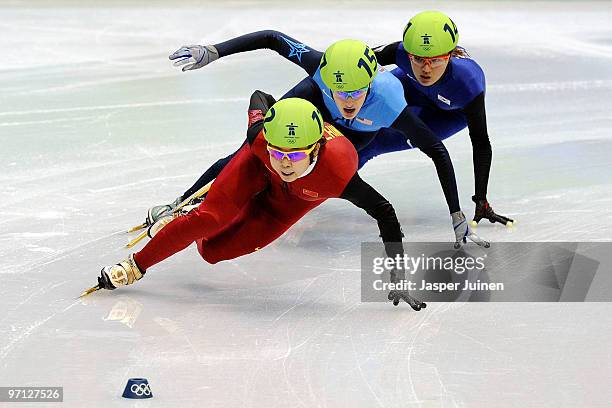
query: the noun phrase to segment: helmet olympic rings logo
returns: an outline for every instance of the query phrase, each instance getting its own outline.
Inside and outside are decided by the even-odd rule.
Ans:
[[[134,394],[138,396],[147,395],[147,396],[151,394],[149,384],[142,383],[140,384],[132,384],[130,389]]]

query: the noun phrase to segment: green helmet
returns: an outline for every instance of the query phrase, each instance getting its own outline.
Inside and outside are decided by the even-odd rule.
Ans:
[[[264,118],[264,138],[273,146],[284,148],[301,148],[309,146],[320,140],[323,134],[323,120],[321,114],[317,108],[310,102],[300,98],[287,98],[276,102],[268,111]]]
[[[406,51],[411,54],[423,57],[432,57],[446,54],[453,50],[457,45],[459,38],[457,27],[451,19],[444,13],[437,11],[424,11],[412,17],[406,26],[403,33],[403,46]]]
[[[336,42],[327,48],[321,60],[319,68],[322,80],[327,87],[334,91],[353,91],[367,87],[374,79],[377,73],[378,66],[376,58],[374,53],[368,45],[359,40],[345,39]]]

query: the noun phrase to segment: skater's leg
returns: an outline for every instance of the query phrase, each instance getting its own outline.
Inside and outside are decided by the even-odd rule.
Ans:
[[[239,217],[233,221],[231,225],[214,237],[197,241],[198,250],[203,258],[209,263],[214,264],[223,260],[233,259],[256,251],[266,246],[284,234],[287,230],[307,213],[324,201],[307,201],[292,197],[284,197],[281,203],[275,203],[268,194],[262,193],[246,207]]]
[[[206,200],[196,208],[187,214],[173,220],[157,233],[145,247],[134,255],[137,264],[144,270],[174,254],[184,249],[197,240],[214,236],[225,228],[257,194],[264,190],[269,183],[264,165],[252,152],[249,146],[245,145],[236,155],[219,175],[211,187]]]

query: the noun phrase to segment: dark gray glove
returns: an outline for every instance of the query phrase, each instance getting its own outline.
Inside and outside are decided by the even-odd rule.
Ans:
[[[416,299],[410,295],[408,290],[391,290],[388,295],[388,299],[393,302],[393,306],[398,306],[401,299],[407,303],[416,311],[420,311],[422,308],[426,308],[427,304]],[[405,275],[405,271],[399,271],[395,269],[391,271],[390,278],[391,283],[398,283],[404,280]]]

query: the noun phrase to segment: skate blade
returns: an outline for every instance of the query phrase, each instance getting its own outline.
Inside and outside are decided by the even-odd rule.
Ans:
[[[132,248],[142,240],[147,237],[148,231],[145,230],[135,238],[129,242],[128,243],[126,246],[126,248]]]
[[[98,285],[95,286],[83,292],[78,298],[82,298],[91,294],[101,289],[102,288]]]
[[[198,198],[202,196],[208,192],[214,180],[213,180],[201,188],[189,197],[182,202],[177,205],[172,212],[172,213],[176,213],[177,212],[190,203],[192,199]]]
[[[140,224],[131,228],[127,230],[127,233],[130,233],[138,231],[147,227],[147,223],[146,222],[142,224]]]

